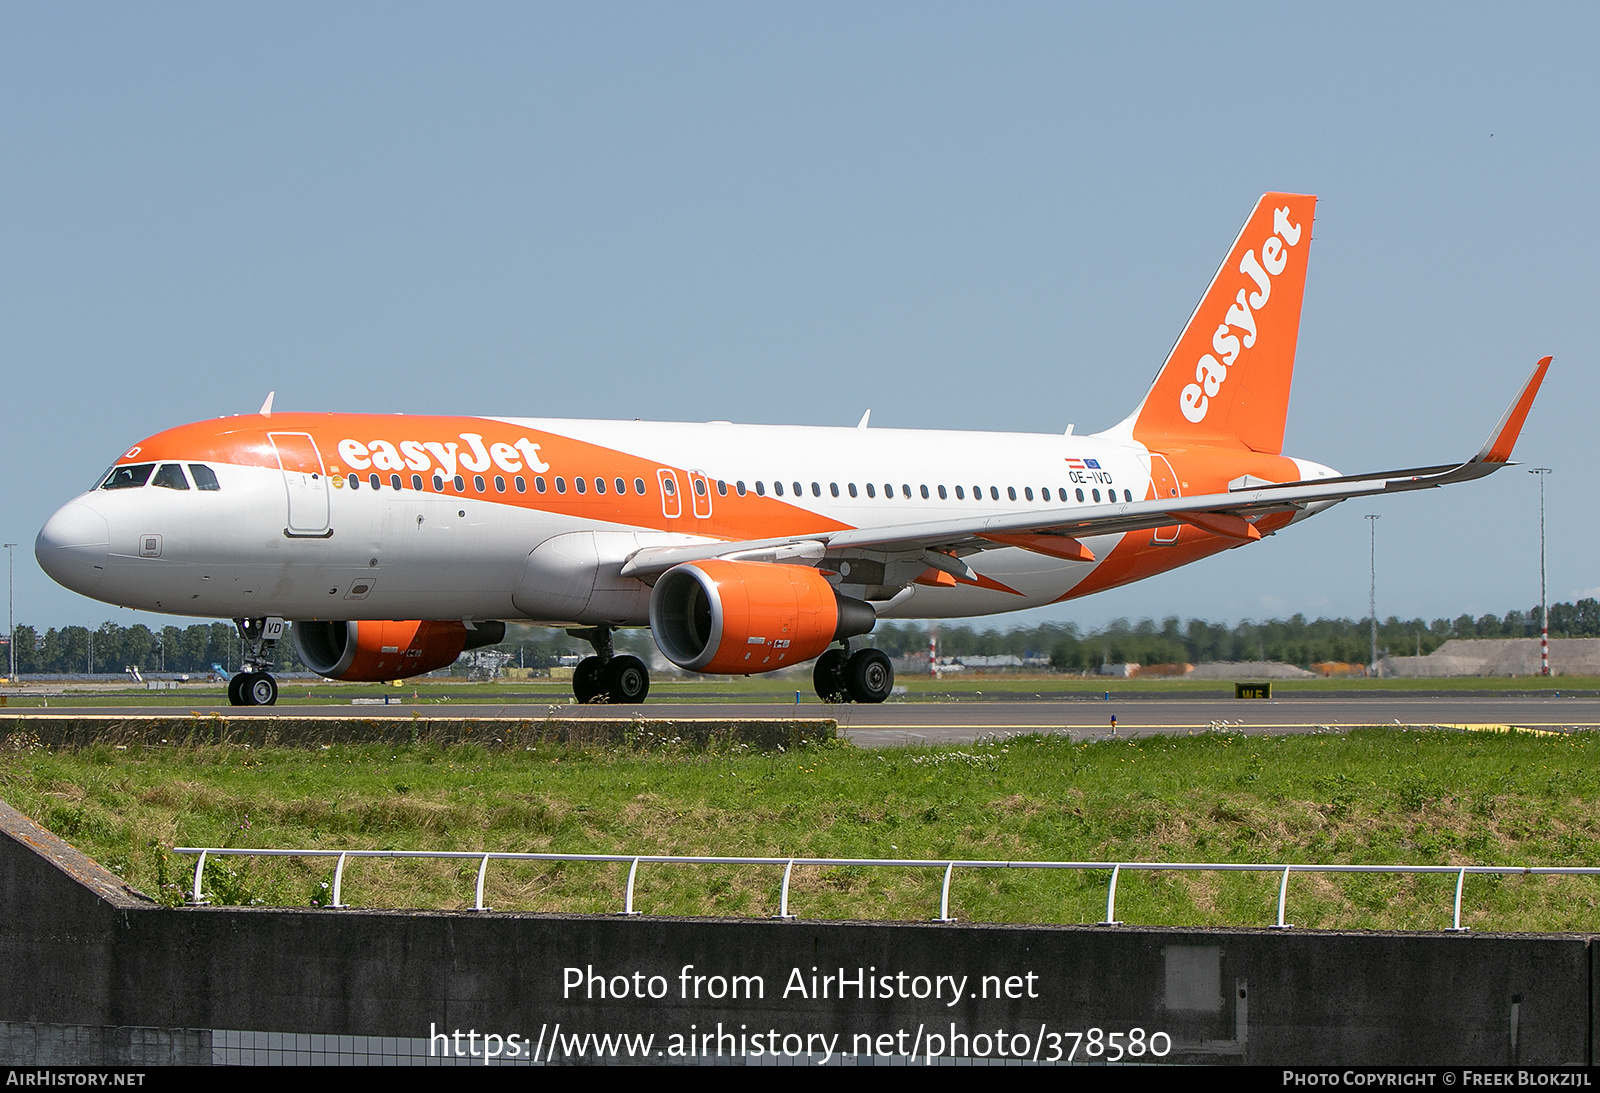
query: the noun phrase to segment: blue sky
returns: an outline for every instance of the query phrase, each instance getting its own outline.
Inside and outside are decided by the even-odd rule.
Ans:
[[[1267,189],[1319,194],[1287,450],[1349,472],[1445,461],[1473,453],[1539,355],[1557,358],[1517,456],[1548,467],[1550,596],[1565,600],[1600,588],[1594,496],[1597,203],[1596,9],[1590,7],[817,4],[236,4],[51,5],[0,3],[0,351],[4,541],[17,541],[17,618],[43,625],[151,620],[56,588],[35,566],[30,545],[43,521],[134,440],[181,421],[254,410],[273,388],[278,408],[851,424],[870,406],[874,426],[1089,432],[1119,421],[1141,396],[1253,203]],[[1378,512],[1379,613],[1430,617],[1524,608],[1538,600],[1538,496],[1534,477],[1519,468],[1449,491],[1346,504],[1270,540],[1130,588],[1000,622],[1178,615],[1229,621],[1291,613],[1363,616],[1367,600],[1367,512]]]

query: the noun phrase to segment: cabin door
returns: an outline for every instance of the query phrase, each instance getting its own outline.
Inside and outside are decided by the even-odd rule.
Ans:
[[[268,433],[269,439],[273,445],[284,477],[287,496],[287,523],[284,534],[292,538],[331,538],[328,479],[319,451],[313,438],[308,433]]]
[[[1181,497],[1178,480],[1165,456],[1151,452],[1152,500],[1166,500]],[[1175,543],[1179,536],[1181,524],[1155,528],[1152,537],[1152,544],[1167,545]]]

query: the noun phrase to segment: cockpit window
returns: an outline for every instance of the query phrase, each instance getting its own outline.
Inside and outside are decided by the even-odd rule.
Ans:
[[[202,464],[189,464],[188,467],[197,488],[202,491],[220,491],[220,484],[212,468]]]
[[[153,486],[177,490],[187,491],[190,487],[180,464],[161,464],[152,481]]]
[[[146,464],[119,466],[112,469],[102,484],[101,489],[110,490],[140,488],[148,481],[155,464]]]

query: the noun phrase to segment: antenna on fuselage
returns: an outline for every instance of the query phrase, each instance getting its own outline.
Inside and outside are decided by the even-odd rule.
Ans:
[[[259,411],[260,415],[266,417],[270,417],[271,415],[275,391],[269,391]]]
[[[871,411],[869,407],[864,413],[857,426],[858,429],[867,429]]]

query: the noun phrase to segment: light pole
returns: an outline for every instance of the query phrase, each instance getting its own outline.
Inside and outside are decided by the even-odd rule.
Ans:
[[[1375,514],[1368,514],[1364,517],[1369,521],[1369,612],[1371,623],[1371,670],[1376,676],[1378,665],[1376,609],[1375,611],[1375,532],[1376,522],[1380,517]]]
[[[1544,486],[1545,476],[1552,472],[1550,467],[1531,468],[1528,472],[1534,474],[1538,477],[1540,496],[1540,546],[1541,624],[1541,676],[1548,677],[1550,673],[1548,638],[1548,613],[1546,583],[1546,551]]]
[[[9,668],[8,679],[15,684],[16,676],[16,658],[14,624],[14,548],[19,544],[13,543],[2,544],[8,555],[8,633]]]

